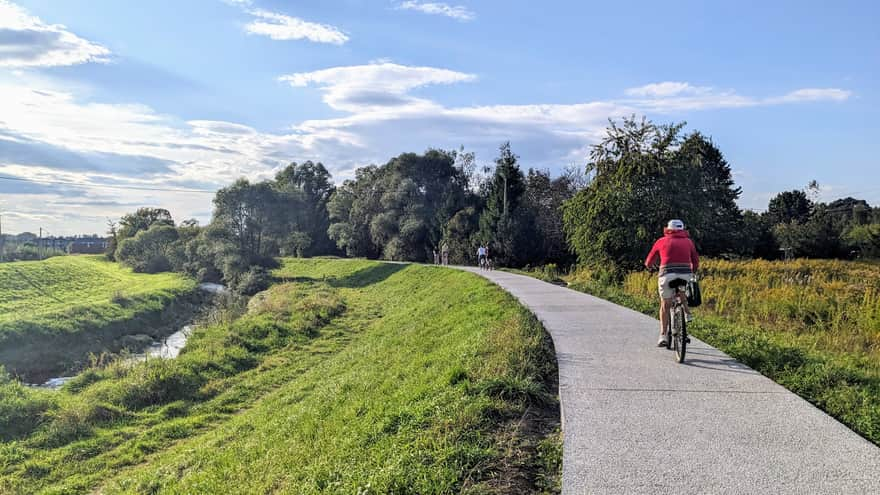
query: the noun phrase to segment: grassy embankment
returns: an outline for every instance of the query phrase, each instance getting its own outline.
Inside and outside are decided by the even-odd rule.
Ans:
[[[191,297],[195,292],[195,282],[173,274],[137,274],[97,256],[64,256],[41,261],[10,262],[0,264],[0,361],[9,371],[35,381],[84,365],[90,352],[99,353],[103,350],[119,350],[122,336],[133,333],[149,333],[155,336],[170,333],[187,318],[192,316]]]
[[[771,262],[759,260],[744,262],[708,260],[700,268],[704,305],[696,311],[698,318],[690,328],[697,337],[717,347],[808,400],[873,442],[880,445],[880,265],[874,263],[819,260],[799,260],[788,262]],[[608,284],[584,268],[563,277],[572,288],[584,291],[654,316],[658,307],[655,275],[645,272],[628,274],[621,284]],[[543,279],[553,274],[542,273]]]
[[[55,394],[7,383],[0,388],[0,430],[7,434],[0,446],[0,493],[384,493],[531,493],[557,490],[561,460],[555,392],[556,365],[549,339],[536,320],[500,289],[471,274],[441,268],[384,264],[355,260],[286,260],[276,274],[282,280],[251,300],[243,316],[218,318],[200,325],[178,359],[90,370]]]

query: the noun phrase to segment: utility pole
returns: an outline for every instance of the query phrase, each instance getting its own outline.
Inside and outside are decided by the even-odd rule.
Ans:
[[[39,228],[38,247],[38,257],[41,261],[43,259],[42,254],[43,256],[42,243],[42,227]]]
[[[3,237],[2,230],[2,214],[0,214],[0,261],[1,263],[4,259],[5,255],[5,238]]]

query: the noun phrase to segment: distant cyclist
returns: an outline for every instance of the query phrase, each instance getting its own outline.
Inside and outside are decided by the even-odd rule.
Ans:
[[[681,220],[675,219],[669,221],[667,226],[664,230],[664,235],[655,242],[645,261],[645,266],[650,269],[659,263],[658,287],[661,299],[660,314],[660,337],[657,346],[665,346],[667,342],[667,332],[669,316],[669,309],[673,303],[674,289],[669,286],[670,282],[677,279],[691,281],[699,265],[699,257],[695,247],[684,228],[684,224]],[[683,303],[688,322],[693,320],[685,299]]]
[[[478,266],[481,268],[485,267],[484,266],[485,261],[487,257],[487,248],[482,245],[480,245],[477,250]]]

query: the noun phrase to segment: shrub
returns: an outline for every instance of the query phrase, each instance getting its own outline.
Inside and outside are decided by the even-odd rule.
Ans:
[[[235,291],[245,295],[253,295],[268,288],[271,278],[266,269],[261,266],[252,266],[235,280],[234,289]]]

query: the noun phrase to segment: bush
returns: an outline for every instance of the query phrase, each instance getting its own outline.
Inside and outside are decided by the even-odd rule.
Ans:
[[[179,236],[177,231],[174,227],[166,225],[155,225],[147,230],[139,232],[133,237],[121,240],[115,257],[121,262],[131,267],[135,272],[154,273],[170,271],[172,266],[169,257]]]
[[[272,279],[266,269],[260,266],[253,266],[237,278],[233,287],[236,292],[246,295],[253,295],[268,288]]]

